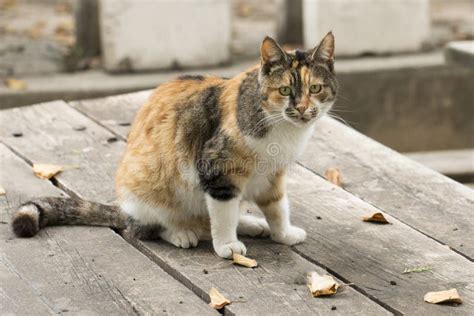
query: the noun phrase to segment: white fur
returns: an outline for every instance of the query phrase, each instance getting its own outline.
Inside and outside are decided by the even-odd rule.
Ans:
[[[271,204],[264,208],[262,210],[264,214],[271,213],[278,213],[281,215],[277,217],[272,216],[268,216],[267,219],[269,226],[270,226],[271,236],[274,241],[288,245],[292,245],[303,242],[306,237],[306,232],[302,229],[295,226],[291,225],[290,220],[290,210],[289,203],[286,193],[283,198],[279,201],[275,203]]]
[[[240,196],[226,201],[219,201],[206,194],[206,200],[211,221],[211,232],[214,249],[219,256],[223,258],[230,258],[234,252],[235,253],[246,255],[246,246],[237,239],[237,228],[239,220],[239,214]]]

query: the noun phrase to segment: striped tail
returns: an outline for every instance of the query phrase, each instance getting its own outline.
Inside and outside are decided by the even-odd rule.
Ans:
[[[59,225],[76,225],[99,226],[107,226],[116,230],[124,230],[127,226],[127,222],[128,216],[120,210],[119,206],[113,206],[82,200],[83,199],[69,198],[46,197],[30,201],[21,205],[19,209],[14,216],[12,226],[15,235],[19,237],[31,237],[37,234],[41,228],[48,226]]]

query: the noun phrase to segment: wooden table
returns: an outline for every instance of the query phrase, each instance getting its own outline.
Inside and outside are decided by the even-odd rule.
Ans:
[[[293,315],[297,314],[366,315],[403,314],[432,315],[472,315],[474,308],[474,191],[400,155],[350,128],[328,118],[321,119],[305,154],[291,170],[288,181],[293,221],[307,230],[307,241],[294,247],[279,245],[265,239],[246,239],[250,257],[256,258],[260,266],[252,270],[237,266],[215,256],[209,242],[201,242],[198,248],[189,250],[178,249],[163,242],[127,241],[110,229],[95,227],[48,227],[31,239],[14,238],[9,225],[11,216],[18,204],[34,197],[50,195],[77,196],[107,203],[114,202],[114,174],[134,113],[151,92],[144,92],[78,102],[59,101],[0,111],[0,186],[6,190],[6,195],[0,197],[0,312],[4,313],[41,315],[61,313],[110,314],[163,314],[196,315],[219,314],[208,306],[210,288],[215,287],[233,302],[222,310],[227,314],[250,315]],[[312,298],[305,283],[308,271],[331,274],[343,285],[336,295],[326,298]],[[457,288],[465,303],[456,307],[424,303],[423,297],[426,292]],[[49,182],[32,176],[32,163],[52,163],[69,167]],[[323,178],[328,167],[340,168],[344,187],[336,187]],[[360,218],[375,212],[383,212],[392,225],[379,225],[363,222]],[[429,272],[403,273],[406,268],[429,267]]]

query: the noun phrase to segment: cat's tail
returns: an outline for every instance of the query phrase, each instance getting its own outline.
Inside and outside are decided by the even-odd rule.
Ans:
[[[106,205],[75,198],[44,197],[30,201],[21,205],[14,216],[12,223],[12,227],[15,234],[19,237],[31,237],[37,234],[42,227],[56,225],[76,225],[99,226],[107,226],[117,230],[124,230],[127,226],[127,220],[128,216],[120,210],[119,206]]]

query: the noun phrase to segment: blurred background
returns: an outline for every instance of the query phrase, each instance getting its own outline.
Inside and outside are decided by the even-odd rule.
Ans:
[[[340,96],[334,111],[344,122],[367,135],[451,177],[468,184],[474,182],[474,9],[474,0],[134,0],[0,0],[0,109],[57,99],[74,100],[149,89],[182,73],[204,73],[231,76],[258,62],[259,45],[266,34],[275,37],[286,49],[314,47],[327,32],[332,30],[336,38],[336,68],[341,84]]]

